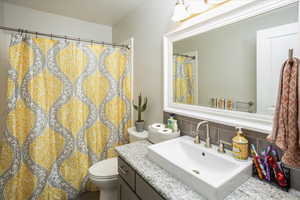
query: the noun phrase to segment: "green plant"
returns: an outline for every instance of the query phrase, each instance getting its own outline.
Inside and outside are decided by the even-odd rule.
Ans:
[[[141,93],[138,97],[138,105],[135,105],[134,101],[133,100],[133,105],[134,109],[138,112],[138,118],[137,122],[141,122],[143,121],[142,118],[142,112],[144,112],[147,108],[147,104],[148,100],[146,96],[144,99],[144,103],[142,103],[142,97]]]

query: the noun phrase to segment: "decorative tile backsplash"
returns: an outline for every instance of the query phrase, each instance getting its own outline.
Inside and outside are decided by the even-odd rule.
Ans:
[[[212,121],[209,125],[210,131],[211,143],[217,145],[221,139],[222,140],[231,143],[233,138],[236,134],[235,127],[228,126],[220,124],[212,123]],[[197,123],[202,120],[176,115],[175,117],[177,120],[179,129],[181,130],[181,135],[188,135],[194,137],[196,134],[196,129]],[[266,139],[267,135],[262,133],[257,132],[243,129],[243,131],[248,139],[250,144],[254,144],[259,153],[260,152],[267,147],[270,143]],[[291,174],[292,178],[291,183],[292,188],[300,191],[300,169],[292,169]],[[200,130],[200,137],[203,141],[206,138],[205,127]],[[164,112],[164,122],[166,123],[169,117],[170,113]],[[271,145],[277,149],[282,154],[280,150],[275,145]],[[229,146],[225,146],[225,148],[230,148]]]

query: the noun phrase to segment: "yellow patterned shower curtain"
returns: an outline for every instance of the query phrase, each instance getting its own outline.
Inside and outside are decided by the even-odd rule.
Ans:
[[[178,103],[189,104],[194,104],[194,94],[195,90],[193,81],[193,59],[187,57],[175,55],[174,57],[173,72],[174,76],[173,80],[174,88],[174,102]]]
[[[32,38],[18,34],[12,37],[9,49],[9,59],[11,68],[9,72],[7,100],[8,104],[7,128],[3,134],[0,146],[0,199],[7,200],[25,200],[29,199],[50,200],[76,199],[79,193],[93,187],[87,177],[88,168],[94,163],[105,158],[114,156],[114,147],[127,142],[126,129],[131,126],[131,74],[130,51],[123,48],[105,47],[101,45],[53,40],[42,38]]]

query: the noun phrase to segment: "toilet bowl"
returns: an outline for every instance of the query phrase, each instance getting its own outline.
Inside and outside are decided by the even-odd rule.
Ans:
[[[95,164],[91,167],[89,169],[89,179],[98,187],[100,191],[100,195],[99,200],[117,200],[118,196],[118,181],[117,158],[111,158],[99,162]]]
[[[99,200],[117,200],[118,198],[118,163],[117,158],[111,158],[96,163],[92,166],[89,168],[88,173],[89,179],[98,187],[100,191],[100,195]],[[146,131],[140,133],[135,130],[135,127],[133,127],[128,129],[128,131],[130,139],[130,143],[138,141],[147,139],[148,135],[148,132]]]

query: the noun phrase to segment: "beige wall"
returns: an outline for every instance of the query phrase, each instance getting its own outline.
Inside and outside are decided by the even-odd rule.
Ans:
[[[26,29],[41,32],[52,33],[62,35],[66,35],[102,41],[111,42],[112,40],[112,27],[88,22],[68,17],[52,14],[31,9],[7,3],[4,3],[4,25],[11,27],[18,28]]]
[[[4,19],[3,14],[3,0],[0,0],[0,23],[3,23],[3,17]]]
[[[149,106],[144,116],[148,124],[155,122],[162,122],[163,120],[163,60],[162,56],[163,42],[162,38],[165,33],[172,28],[173,24],[170,19],[173,11],[175,0],[151,0],[144,3],[133,12],[122,20],[117,24],[113,26],[113,42],[121,42],[126,40],[131,37],[133,37],[135,42],[134,51],[134,92],[136,97],[139,92],[149,97]]]
[[[103,25],[96,24],[75,19],[43,12],[38,11],[23,7],[12,5],[13,4],[4,3],[4,6],[2,0],[0,0],[0,25],[3,25],[15,28],[21,28],[41,32],[58,34],[63,35],[71,35],[71,36],[84,38],[102,41],[111,42],[112,40],[112,27]],[[6,84],[7,80],[8,58],[7,51],[9,43],[9,32],[4,32],[0,30],[0,128],[3,128],[6,106]]]
[[[2,134],[4,119],[6,107],[5,106],[6,102],[5,100],[6,92],[5,87],[6,89],[7,70],[7,65],[4,65],[5,49],[4,46],[4,33],[1,29],[0,32],[0,130]],[[4,22],[4,4],[2,0],[0,0],[0,24],[1,26]]]
[[[177,53],[182,53],[198,51],[198,72],[199,82],[198,86],[199,90],[199,104],[202,106],[209,106],[210,102],[210,98],[218,97],[219,98],[228,98],[237,101],[242,101],[246,102],[251,101],[256,102],[256,44],[257,40],[256,35],[257,31],[264,29],[291,23],[297,22],[298,14],[298,4],[286,7],[233,24],[222,27],[175,43],[174,50]]]

